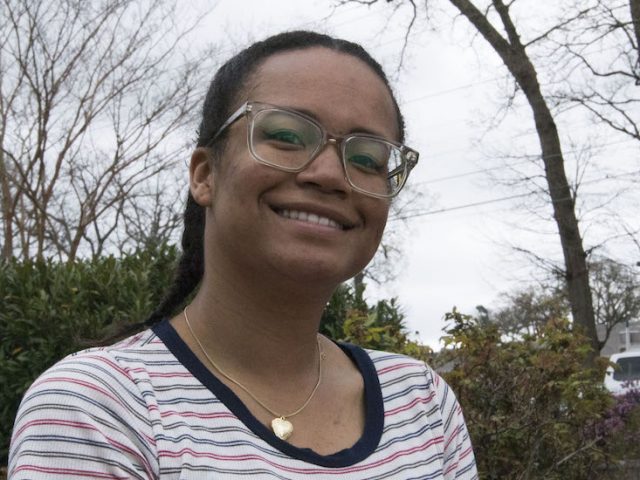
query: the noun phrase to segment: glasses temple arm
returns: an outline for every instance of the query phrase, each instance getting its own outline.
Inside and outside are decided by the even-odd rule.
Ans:
[[[227,128],[236,121],[248,111],[252,110],[249,102],[246,102],[240,106],[223,124],[214,135],[208,144],[211,145],[225,130]]]
[[[403,155],[406,159],[406,167],[402,166],[396,168],[387,174],[387,178],[391,178],[397,174],[401,172],[406,168],[406,171],[409,172],[417,165],[419,155],[416,151],[409,149],[405,147],[407,152],[403,152]]]

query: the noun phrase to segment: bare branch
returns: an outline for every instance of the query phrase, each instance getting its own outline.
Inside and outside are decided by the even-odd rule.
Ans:
[[[45,3],[3,0],[3,9],[8,14],[0,22],[0,86],[2,90],[0,98],[0,199],[2,207],[2,259],[19,253],[25,257],[51,255],[71,260],[78,254],[102,251],[109,238],[127,230],[124,208],[131,208],[129,200],[143,194],[149,180],[160,173],[171,169],[181,147],[170,147],[171,143],[183,145],[174,137],[190,120],[202,84],[197,73],[210,62],[209,51],[178,62],[182,39],[198,22],[175,29],[175,0],[166,0],[137,4],[128,0],[112,0],[102,3],[62,0],[47,7]]]

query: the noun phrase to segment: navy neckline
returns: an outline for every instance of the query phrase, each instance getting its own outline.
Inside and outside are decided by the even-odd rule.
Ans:
[[[196,356],[182,340],[168,320],[164,320],[151,329],[159,337],[175,357],[235,415],[248,428],[266,442],[289,457],[325,467],[345,467],[350,466],[370,456],[378,446],[382,433],[384,421],[384,410],[381,389],[376,370],[371,358],[362,348],[346,343],[337,343],[344,353],[349,356],[360,372],[364,382],[366,414],[363,434],[353,446],[328,455],[321,455],[308,448],[300,448],[279,439],[251,413],[234,392],[218,379]]]

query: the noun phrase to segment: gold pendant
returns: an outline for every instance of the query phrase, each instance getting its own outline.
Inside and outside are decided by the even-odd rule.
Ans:
[[[272,420],[271,425],[274,432],[277,437],[283,440],[289,438],[293,431],[293,427],[292,423],[288,421],[285,417],[277,417]]]

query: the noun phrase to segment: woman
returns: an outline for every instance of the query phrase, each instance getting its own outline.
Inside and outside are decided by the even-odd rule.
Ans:
[[[476,478],[473,454],[460,408],[445,383],[423,363],[404,357],[337,344],[317,334],[322,311],[335,288],[365,267],[375,253],[385,226],[391,198],[400,191],[419,154],[403,145],[404,123],[381,67],[358,45],[311,32],[290,32],[254,44],[227,62],[214,77],[205,101],[198,142],[190,164],[190,193],[185,217],[184,252],[174,286],[157,312],[146,322],[151,328],[110,347],[85,351],[61,361],[35,382],[24,398],[15,426],[9,467],[12,478],[232,478],[249,475],[259,478],[294,478],[312,475],[322,478]],[[199,285],[196,296],[181,312],[187,297]]]

